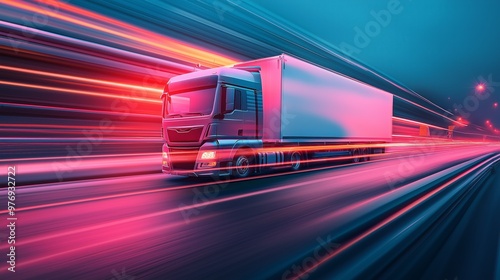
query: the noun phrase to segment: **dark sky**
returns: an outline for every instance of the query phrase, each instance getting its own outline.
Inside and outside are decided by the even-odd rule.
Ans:
[[[318,38],[330,47],[345,50],[350,56],[406,86],[458,115],[464,115],[477,124],[484,125],[485,119],[491,119],[496,127],[500,127],[500,109],[495,110],[493,104],[499,101],[500,85],[500,2],[491,0],[472,1],[412,0],[328,1],[314,1],[294,0],[280,1],[252,0],[257,4],[286,21],[308,36]],[[486,94],[491,93],[488,98],[474,99],[475,86],[481,79],[490,80]],[[462,114],[454,109],[454,104],[463,107]]]

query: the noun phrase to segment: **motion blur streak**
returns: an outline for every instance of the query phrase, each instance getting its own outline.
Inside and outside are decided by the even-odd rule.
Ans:
[[[87,82],[105,85],[109,85],[123,88],[134,89],[143,91],[147,91],[155,94],[154,98],[161,94],[161,89],[150,88],[146,87],[133,85],[101,80],[85,78],[83,77],[74,76],[61,74],[49,72],[33,70],[14,67],[11,67],[0,65],[0,69],[8,70],[30,74],[34,74],[38,75],[47,76],[59,79],[66,79],[78,81],[83,82]]]
[[[104,239],[105,241],[98,241],[102,238],[95,240],[98,242],[93,242],[86,246],[79,247],[69,250],[60,251],[54,254],[48,254],[41,257],[24,262],[23,265],[27,267],[43,261],[49,260],[53,262],[58,258],[62,259],[56,261],[63,261],[69,259],[69,257],[65,255],[73,255],[73,258],[77,258],[81,254],[86,254],[79,251],[88,251],[92,248],[104,246],[113,246],[108,244],[121,241],[126,242],[132,242],[130,239],[144,236],[145,233],[150,235],[154,233],[168,231],[166,230],[174,229],[178,226],[182,225],[182,222],[179,222],[171,224],[161,226],[161,225],[151,227],[150,225],[148,230],[146,230],[126,235],[121,235],[117,236],[114,232],[110,232],[106,231],[103,235],[107,233],[111,233],[115,237]],[[60,257],[65,256],[64,258]]]
[[[90,95],[102,97],[115,98],[120,98],[120,96],[102,93],[98,93],[94,92],[77,90],[68,89],[52,87],[48,86],[37,85],[21,83],[17,83],[6,81],[0,80],[0,84],[23,87],[53,91],[57,91],[71,93]],[[161,101],[153,99],[140,98],[136,97],[122,97],[129,99],[137,101],[149,102],[156,103],[161,103]]]
[[[277,188],[272,188],[240,195],[232,196],[222,199],[218,199],[208,202],[201,203],[187,207],[183,207],[160,212],[152,213],[128,219],[125,219],[111,223],[106,223],[78,229],[71,231],[60,232],[55,235],[43,236],[45,235],[40,235],[35,238],[26,239],[22,241],[23,245],[48,239],[55,238],[77,233],[96,230],[116,225],[169,214],[190,210],[190,209],[203,208],[212,205],[250,197],[286,190],[303,186],[306,184],[319,184],[331,179],[329,178],[323,178],[321,179],[287,185]],[[133,197],[161,192],[172,192],[190,188],[200,187],[206,184],[199,184],[187,185],[180,187],[173,187],[152,190],[110,195],[88,199],[82,199],[41,205],[28,207],[22,207],[17,210],[20,211],[28,211],[37,210],[49,207],[58,207],[70,204],[78,204],[92,202],[100,200],[120,199],[126,197]],[[281,176],[280,174],[260,176],[258,178],[267,178]],[[239,180],[231,180],[232,183],[248,181],[250,179],[241,179]],[[303,172],[310,172],[314,170],[300,171]],[[5,214],[5,211],[1,211],[0,214]],[[162,177],[157,176],[159,180]],[[354,175],[350,172],[350,176]]]
[[[409,100],[405,98],[395,95],[394,97],[404,101],[405,102],[412,105],[413,106],[420,108],[426,111],[441,117],[444,119],[448,120],[455,124],[461,124],[461,123],[447,116],[437,112],[425,106],[423,106],[415,102]]]
[[[298,174],[278,173],[246,180],[227,182],[215,182],[210,179],[195,183],[160,174],[154,174],[40,185],[24,186],[19,189],[20,215],[23,221],[18,247],[22,252],[25,269],[20,269],[19,274],[25,278],[57,273],[61,278],[109,278],[111,269],[125,266],[132,275],[146,279],[159,279],[168,275],[170,279],[197,279],[207,275],[212,279],[260,279],[279,278],[293,264],[302,259],[317,246],[316,239],[330,234],[336,236],[353,226],[367,227],[359,213],[368,202],[387,210],[380,198],[387,194],[386,202],[396,190],[405,190],[405,185],[413,182],[419,190],[419,179],[470,160],[479,161],[492,151],[498,151],[498,146],[471,146],[465,144],[452,150],[443,147],[426,154],[423,163],[415,165],[412,173],[406,174],[406,181],[389,189],[384,174],[395,171],[404,158],[394,158],[357,165],[347,165],[321,170],[306,170]],[[411,202],[396,211],[387,213],[386,219],[415,204]],[[200,246],[193,246],[190,238],[198,239]],[[1,264],[0,276],[5,274],[5,264]],[[261,262],[263,251],[267,255],[266,262]],[[429,190],[429,194],[437,192],[441,187]],[[78,269],[82,264],[92,269]],[[350,244],[339,239],[340,245]],[[185,270],[186,266],[200,268]],[[162,269],[153,268],[161,263]],[[75,204],[64,204],[71,200]],[[314,272],[310,278],[316,279]],[[5,244],[0,249],[5,250]]]
[[[36,13],[45,14],[58,19],[92,29],[121,37],[129,40],[138,42],[146,46],[155,47],[151,51],[161,51],[173,54],[181,59],[195,63],[202,63],[211,66],[225,65],[234,63],[235,61],[230,59],[191,47],[164,36],[160,36],[138,28],[133,28],[133,34],[123,32],[118,29],[106,27],[95,23],[93,20],[96,14],[70,5],[61,3],[58,1],[47,1],[47,3],[55,7],[60,7],[78,15],[80,13],[87,17],[91,18],[91,20],[78,19],[73,15],[69,16],[46,9],[42,9],[35,5],[21,1],[7,0],[4,3],[17,8]],[[130,25],[99,15],[97,18],[103,22],[114,24],[119,24],[119,27],[126,29],[130,27]],[[145,33],[147,36],[140,35]]]
[[[411,124],[422,125],[438,129],[444,130],[448,130],[448,128],[445,128],[441,127],[426,123],[416,121],[412,120],[405,119],[403,118],[393,117],[393,120],[397,123],[399,122],[405,124]]]
[[[421,204],[437,193],[448,187],[456,182],[461,179],[474,172],[483,166],[483,162],[466,171],[458,175],[444,184],[434,189],[428,193],[411,203],[406,206],[385,219],[381,222],[374,226],[369,229],[342,246],[332,254],[331,254],[317,262],[317,264],[304,271],[304,273],[299,275],[293,279],[301,279],[303,275],[308,274],[312,271],[316,270],[317,266],[319,266],[343,252],[359,242],[361,240],[373,233],[379,230],[390,223],[399,218],[408,212],[412,209]]]

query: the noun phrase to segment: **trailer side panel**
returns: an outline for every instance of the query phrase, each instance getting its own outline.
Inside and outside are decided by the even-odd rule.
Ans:
[[[285,55],[282,70],[282,95],[281,140],[286,141],[316,141],[320,140],[351,141],[390,141],[392,137],[392,94],[386,92],[371,86],[295,58]]]

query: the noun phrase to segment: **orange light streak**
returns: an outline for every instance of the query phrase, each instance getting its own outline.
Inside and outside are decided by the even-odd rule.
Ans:
[[[182,60],[197,64],[198,63],[212,67],[217,66],[232,64],[236,63],[236,60],[195,48],[179,41],[144,30],[116,20],[111,19],[95,13],[56,1],[45,1],[45,3],[51,3],[55,6],[93,18],[99,18],[107,22],[113,22],[128,31],[132,29],[139,33],[132,34],[116,30],[93,23],[89,21],[78,19],[61,13],[48,10],[29,3],[11,0],[5,0],[4,3],[13,7],[45,15],[85,27],[137,42],[169,53]]]

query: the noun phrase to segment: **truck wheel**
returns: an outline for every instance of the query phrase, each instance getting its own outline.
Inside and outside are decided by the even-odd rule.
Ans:
[[[360,149],[354,149],[351,154],[354,158],[352,160],[353,163],[358,163],[364,160],[362,159],[364,158],[358,157],[363,154],[362,153]]]
[[[369,154],[369,150],[367,149],[354,149],[352,153],[352,156],[357,156],[357,157],[352,159],[353,164],[354,163],[357,163],[362,162],[369,161],[370,158],[368,154]],[[363,155],[367,155],[363,157],[362,157]]]
[[[253,162],[253,156],[252,156],[247,153],[243,153],[239,152],[235,157],[233,161],[233,168],[232,173],[235,178],[245,178],[249,176],[253,173],[253,168],[251,167],[254,163]]]
[[[371,154],[373,153],[371,148],[366,148],[368,149],[365,149],[366,158],[365,156],[364,161],[370,161],[371,158],[370,157]]]
[[[302,164],[301,161],[301,154],[298,152],[295,151],[291,153],[290,157],[291,169],[292,171],[296,171],[300,169]]]

